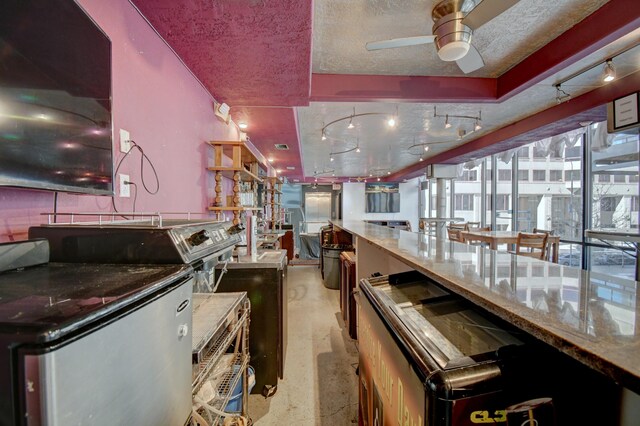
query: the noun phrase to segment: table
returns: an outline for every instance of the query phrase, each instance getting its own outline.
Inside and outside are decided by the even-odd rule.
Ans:
[[[461,231],[460,234],[463,239],[466,240],[466,236],[473,237],[473,239],[488,243],[490,248],[496,250],[498,245],[503,244],[512,245],[516,244],[519,232],[511,231]],[[560,236],[548,235],[547,243],[548,243],[547,249],[550,250],[550,260],[554,263],[558,263]]]

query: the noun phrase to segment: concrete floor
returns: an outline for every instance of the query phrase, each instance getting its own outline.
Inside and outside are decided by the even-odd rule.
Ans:
[[[285,361],[284,380],[279,381],[277,392],[267,400],[260,395],[249,395],[249,414],[255,424],[260,426],[277,425],[317,425],[336,426],[357,424],[358,396],[357,377],[355,373],[358,357],[355,341],[349,338],[340,314],[339,291],[325,288],[320,277],[318,266],[289,266],[288,271],[288,345]]]

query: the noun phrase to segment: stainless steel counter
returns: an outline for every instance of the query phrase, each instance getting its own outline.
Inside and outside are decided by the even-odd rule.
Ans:
[[[600,372],[636,393],[640,393],[640,320],[638,282],[591,272],[503,252],[433,238],[423,234],[400,231],[356,221],[332,221],[334,225],[357,236],[358,278],[365,278],[362,274],[375,272],[372,268],[384,265],[383,257],[389,258],[394,264],[417,270],[454,292],[588,366]],[[372,265],[367,272],[366,262]]]
[[[254,259],[250,255],[242,254],[236,257],[234,256],[231,261],[227,264],[227,269],[266,268],[273,268],[282,269],[286,264],[286,250],[259,250],[257,255]]]

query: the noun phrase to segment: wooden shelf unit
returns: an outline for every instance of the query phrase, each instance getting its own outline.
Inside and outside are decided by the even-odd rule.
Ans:
[[[262,180],[259,176],[259,162],[257,158],[248,148],[244,142],[240,141],[210,141],[206,143],[214,149],[213,164],[206,169],[209,171],[215,173],[215,196],[208,210],[216,212],[219,220],[225,211],[229,211],[233,212],[233,224],[240,224],[240,212],[248,210],[259,210],[255,205],[257,198],[257,186]],[[241,187],[241,183],[246,183],[250,183],[253,194],[254,206],[242,206],[240,197]],[[233,180],[233,193],[230,204],[224,205],[222,193],[222,176]],[[225,164],[224,157],[226,156],[231,159],[231,165]]]
[[[264,214],[265,220],[269,229],[274,230],[278,229],[282,223],[282,210],[281,206],[282,184],[283,184],[282,180],[277,177],[265,177],[266,185],[266,189],[265,193],[266,197],[266,201],[264,207]]]

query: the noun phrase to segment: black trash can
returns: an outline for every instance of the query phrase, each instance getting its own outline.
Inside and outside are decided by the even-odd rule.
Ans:
[[[323,268],[324,272],[323,279],[324,286],[331,289],[339,289],[340,283],[340,253],[343,251],[349,251],[353,249],[351,245],[337,244],[328,244],[322,246],[323,256]]]

